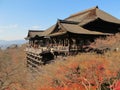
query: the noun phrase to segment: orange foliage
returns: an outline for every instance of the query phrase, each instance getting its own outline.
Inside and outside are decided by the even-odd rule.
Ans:
[[[96,49],[103,50],[107,48],[108,48],[113,51],[114,50],[117,48],[120,48],[119,45],[120,47],[120,33],[117,33],[117,34],[109,36],[105,38],[98,38],[94,41],[96,42],[93,42],[90,46],[90,47]]]
[[[82,86],[77,84],[71,84],[73,85],[62,87],[47,87],[39,88],[36,90],[84,90],[86,89]]]
[[[118,62],[120,61],[116,58],[120,57],[120,53],[114,54],[117,52],[113,52],[112,55],[108,56],[108,54],[104,55],[100,55],[102,56],[92,53],[94,54],[82,54],[77,56],[73,58],[69,57],[68,60],[62,61],[63,62],[58,61],[56,66],[56,63],[51,64],[44,67],[48,67],[49,65],[49,68],[54,66],[55,67],[53,71],[47,71],[49,72],[53,72],[54,74],[54,76],[51,76],[51,81],[52,81],[50,85],[48,85],[45,87],[41,85],[38,85],[42,87],[37,89],[38,90],[88,90],[96,90],[96,88],[100,88],[101,86],[101,84],[105,83],[105,81],[106,79],[108,83],[109,81],[112,77],[116,77],[120,67]],[[116,66],[113,67],[111,66],[115,64]],[[86,57],[90,57],[91,58],[86,58]],[[116,59],[116,62],[113,61]],[[64,61],[64,65],[63,63]],[[117,69],[116,67],[117,65]],[[49,75],[50,77],[50,74]]]
[[[107,82],[107,83],[112,83],[107,87],[111,86],[114,90],[119,90],[120,82],[117,78],[118,71],[119,73],[120,71],[120,64],[119,66],[120,60],[120,52],[109,52],[102,55],[98,55],[94,53],[85,53],[78,55],[74,57],[71,56],[66,60],[59,61],[59,60],[44,66],[40,67],[40,71],[38,75],[33,75],[32,79],[31,77],[27,76],[27,81],[29,82],[24,83],[26,85],[25,89],[23,89],[21,88],[23,87],[18,84],[10,86],[11,87],[6,89],[7,90],[13,90],[10,88],[15,87],[17,90],[96,90],[97,88],[101,88],[101,85]],[[24,62],[23,58],[22,60],[23,61],[17,60],[15,59],[20,58],[21,58],[25,55],[23,55],[21,54],[14,57],[14,54],[18,51],[16,50],[12,51],[8,50],[11,52],[12,60],[16,63]],[[110,79],[113,78],[113,81],[111,82]],[[9,67],[7,71],[9,71],[10,68]],[[28,88],[27,86],[29,86],[29,89]],[[21,85],[23,85],[23,83],[22,83]],[[21,72],[22,74],[22,71]],[[29,77],[29,80],[28,78]]]

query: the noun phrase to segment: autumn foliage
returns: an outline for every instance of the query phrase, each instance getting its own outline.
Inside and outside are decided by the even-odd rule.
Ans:
[[[102,50],[107,48],[108,49],[112,51],[113,51],[117,48],[120,48],[120,33],[117,33],[117,34],[109,36],[108,36],[105,38],[98,38],[94,41],[96,42],[91,43],[90,46],[91,48],[98,49]]]
[[[102,88],[102,90],[108,90],[113,87],[112,86],[111,88],[112,84],[114,87],[120,85],[118,83],[117,85],[114,83],[120,81],[119,80],[118,77],[119,79],[118,73],[120,68],[119,64],[120,60],[119,61],[120,53],[113,52],[111,53],[107,53],[104,55],[99,55],[92,53],[81,54],[74,57],[70,57],[66,60],[56,61],[56,62],[49,65],[43,66],[41,70],[42,74],[38,79],[37,79],[40,84],[36,90],[94,90]],[[103,89],[103,88],[107,88],[108,89]]]
[[[11,50],[3,51],[0,52],[0,79],[0,90],[120,90],[120,54],[119,50],[117,51],[111,50],[102,54],[97,54],[93,52],[85,53],[79,53],[78,55],[74,56],[62,57],[58,57],[55,61],[45,65],[41,66],[35,71],[30,69],[26,67],[25,56],[24,49],[19,49],[15,49]],[[118,33],[115,37],[113,36],[108,37],[105,42],[105,39],[98,39],[92,44],[90,45],[96,45],[93,47],[104,47],[105,45],[111,49],[119,48],[119,35]],[[102,44],[98,44],[98,42],[104,43]],[[12,73],[12,75],[8,76],[10,75],[7,73]],[[3,84],[1,81],[4,81],[4,86]]]

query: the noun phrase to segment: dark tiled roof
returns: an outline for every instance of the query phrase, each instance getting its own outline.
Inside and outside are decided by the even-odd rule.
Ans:
[[[52,26],[43,32],[43,31],[34,30],[33,32],[33,30],[29,30],[27,38],[35,37],[36,35],[40,37],[43,36],[55,36],[65,34],[67,32],[69,32],[79,34],[84,34],[99,35],[110,35],[109,33],[101,32],[96,30],[96,32],[94,29],[94,31],[87,29],[83,28],[83,26],[89,24],[87,23],[93,22],[99,19],[108,23],[112,23],[118,25],[119,27],[120,23],[120,20],[105,12],[101,10],[97,7],[92,7],[94,8],[91,8],[87,10],[80,12],[76,14],[74,14],[67,18],[63,20],[58,20],[56,24]],[[56,30],[59,25],[63,30],[62,32],[54,32],[54,30]]]
[[[39,30],[29,30],[28,33],[27,37],[24,39],[28,39],[36,37],[36,36],[41,37],[42,37],[42,33],[45,31]]]
[[[74,14],[64,20],[71,21],[75,21],[80,22],[80,23],[84,21],[85,23],[85,21],[89,21],[95,19],[96,18],[100,18],[108,22],[112,22],[120,24],[120,20],[105,12],[101,10],[97,7],[92,7],[94,8],[91,8],[87,10]]]

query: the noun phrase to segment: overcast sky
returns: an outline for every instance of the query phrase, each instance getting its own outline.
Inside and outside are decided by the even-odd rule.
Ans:
[[[52,25],[58,20],[56,19],[63,19],[73,14],[81,11],[95,6],[98,5],[100,9],[101,9],[114,16],[120,19],[120,0],[0,0],[0,40],[11,40],[24,39],[26,36],[29,29],[40,30],[44,30],[48,28]]]

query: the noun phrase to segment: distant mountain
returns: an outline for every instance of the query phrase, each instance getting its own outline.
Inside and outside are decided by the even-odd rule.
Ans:
[[[3,49],[8,48],[6,47],[10,47],[9,46],[14,44],[19,45],[23,44],[27,42],[26,40],[11,40],[13,41],[0,40],[0,47]]]
[[[16,44],[20,45],[18,44],[22,44],[26,43],[26,40],[14,40],[10,41],[0,40],[0,45],[7,45]]]

